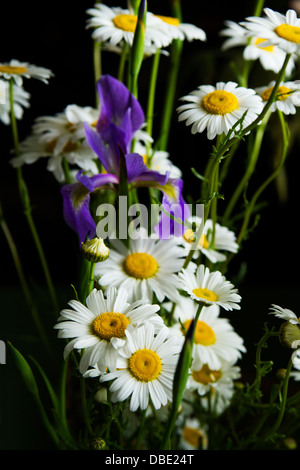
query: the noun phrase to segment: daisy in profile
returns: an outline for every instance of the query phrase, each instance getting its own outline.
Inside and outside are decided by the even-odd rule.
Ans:
[[[32,78],[40,80],[47,84],[49,79],[54,74],[50,70],[46,68],[33,65],[26,62],[21,62],[17,60],[13,59],[7,63],[0,63],[0,76],[7,80],[13,78],[16,84],[20,86],[23,84],[23,78]]]
[[[113,402],[121,402],[130,397],[130,410],[135,411],[138,409],[145,410],[148,406],[150,398],[155,409],[158,409],[163,406],[172,401],[173,380],[181,348],[181,344],[176,337],[171,335],[170,331],[164,324],[160,329],[156,335],[153,324],[146,322],[134,328],[128,327],[125,332],[127,340],[124,346],[118,349],[119,356],[117,362],[117,370],[100,376],[100,382],[112,381],[110,388]]]
[[[226,310],[240,309],[239,301],[241,301],[241,297],[238,293],[237,289],[218,271],[210,272],[209,268],[201,264],[197,268],[195,273],[190,267],[181,270],[177,277],[178,279],[178,288],[187,292],[192,299],[206,306],[216,305],[225,309]]]
[[[275,100],[272,104],[270,110],[273,112],[277,110],[277,109],[287,115],[296,113],[296,106],[300,106],[300,82],[296,81],[291,81],[287,82],[282,82],[279,87],[277,93]],[[255,90],[261,97],[265,106],[269,99],[275,84],[275,81],[273,81],[266,87],[259,87]]]
[[[208,394],[213,390],[222,395],[226,395],[227,391],[233,389],[234,385],[234,381],[241,377],[240,368],[236,364],[236,362],[228,362],[221,359],[219,368],[215,369],[210,368],[207,364],[203,364],[201,368],[197,369],[193,367],[191,369],[191,373],[188,380],[190,390],[194,390],[201,396]]]
[[[273,45],[264,46],[262,43],[266,41],[264,38],[251,36],[251,34],[246,28],[239,24],[232,21],[225,21],[225,28],[219,32],[221,36],[227,37],[222,46],[222,50],[227,50],[233,47],[242,46],[244,47],[243,52],[243,58],[246,60],[251,61],[259,60],[262,67],[266,70],[270,70],[277,74],[281,70],[286,56],[285,52],[277,46]],[[286,75],[290,75],[295,67],[295,56],[289,60],[286,70]]]
[[[271,45],[277,45],[286,52],[300,54],[300,42],[299,38],[300,34],[300,20],[297,16],[296,11],[291,9],[287,10],[285,15],[268,8],[264,8],[265,17],[249,17],[245,19],[247,21],[240,23],[246,28],[256,37],[264,38],[266,42],[261,44],[265,47]]]
[[[97,164],[98,158],[87,143],[85,136],[84,127],[85,121],[92,125],[98,118],[98,111],[90,107],[80,107],[76,105],[68,105],[64,111],[53,116],[41,116],[36,119],[32,129],[32,134],[20,143],[20,154],[16,157],[11,159],[11,163],[14,167],[18,167],[24,164],[31,164],[42,158],[48,158],[47,168],[60,183],[65,182],[65,175],[63,163],[64,159],[71,165],[75,166],[75,168],[80,169],[96,174],[99,172]]]
[[[241,353],[246,351],[243,343],[243,339],[236,333],[227,319],[219,317],[219,307],[215,305],[208,307],[203,307],[199,316],[198,322],[195,327],[191,370],[199,370],[205,365],[212,370],[216,370],[220,369],[223,359],[229,362],[235,362],[241,357]],[[171,328],[173,332],[179,336],[183,343],[186,332],[196,314],[197,308],[197,303],[192,299],[185,297],[181,297],[179,302],[176,306],[174,313],[174,318],[176,321]]]
[[[184,23],[180,22],[179,18],[166,16],[156,14],[155,16],[162,20],[166,25],[169,32],[170,36],[174,39],[186,40],[190,42],[197,40],[206,41],[206,33],[200,28],[192,24]]]
[[[91,16],[87,23],[87,27],[95,28],[92,34],[93,39],[114,46],[121,45],[125,42],[132,47],[134,34],[137,22],[137,15],[133,14],[130,10],[117,7],[109,7],[103,4],[99,3],[95,5],[95,7],[87,10],[87,14]],[[159,48],[168,46],[172,42],[172,38],[165,23],[151,13],[147,11],[146,20],[146,26],[144,42],[145,48]]]
[[[179,448],[186,450],[205,450],[208,446],[208,442],[207,427],[200,425],[198,418],[187,418],[184,423],[182,427],[178,430],[180,433]]]
[[[30,94],[24,90],[22,86],[16,85],[14,82],[13,87],[13,105],[15,117],[19,120],[22,119],[24,112],[24,108],[29,108],[30,106],[29,99],[30,101]],[[9,125],[11,121],[10,101],[9,92],[9,85],[8,81],[0,79],[0,91],[1,95],[0,106],[0,120],[4,125]]]
[[[226,256],[222,251],[236,253],[238,250],[238,245],[236,242],[236,235],[226,227],[216,223],[214,229],[212,219],[207,219],[204,225],[202,233],[199,239],[198,245],[195,250],[194,257],[199,255],[200,252],[208,258],[213,263],[225,261]],[[178,242],[186,248],[186,254],[189,252],[196,239],[196,234],[197,230],[201,225],[201,218],[195,216],[188,219],[187,223],[191,225],[191,228],[187,228],[182,237],[183,238],[178,238]]]
[[[149,302],[141,300],[131,304],[127,302],[127,292],[122,288],[118,289],[111,287],[107,289],[105,298],[102,291],[94,289],[89,295],[86,300],[86,306],[76,300],[72,300],[68,303],[72,309],[63,309],[57,323],[54,328],[59,330],[58,334],[58,338],[72,339],[64,348],[64,359],[73,349],[80,350],[85,350],[80,360],[79,369],[82,375],[88,370],[89,366],[95,366],[94,372],[115,369],[117,354],[116,348],[124,344],[125,338],[125,332],[129,325],[134,326],[141,322],[147,321],[153,326],[154,332],[164,324],[161,318],[156,312],[160,309],[158,305],[150,305]]]
[[[111,239],[110,256],[105,262],[95,264],[95,276],[99,278],[99,284],[103,287],[109,286],[122,287],[128,292],[128,299],[135,300],[146,298],[152,301],[154,293],[160,303],[167,297],[172,300],[178,299],[178,293],[176,285],[172,281],[172,276],[181,269],[183,262],[184,250],[176,243],[174,239],[166,240],[155,239],[147,236],[145,229],[140,229],[141,236],[136,239],[130,238],[128,249],[121,240]]]
[[[200,86],[189,94],[181,98],[182,101],[187,101],[187,103],[182,105],[177,108],[179,121],[186,121],[186,125],[191,127],[191,134],[200,133],[207,129],[207,137],[210,141],[218,135],[227,134],[232,128],[242,117],[247,110],[242,125],[244,128],[251,124],[257,117],[263,109],[262,101],[260,97],[256,94],[254,90],[243,87],[239,87],[237,83],[231,81],[226,83],[222,82],[218,82],[215,87],[211,85],[204,85]]]
[[[137,153],[143,156],[144,162],[150,170],[156,171],[162,174],[169,172],[169,177],[174,179],[181,178],[182,174],[181,170],[171,162],[169,158],[170,156],[169,152],[165,151],[155,150],[151,150],[148,153],[146,146],[140,142],[136,142],[134,149]]]
[[[292,310],[278,306],[273,304],[270,310],[270,314],[275,315],[275,317],[282,319],[284,322],[281,326],[279,332],[279,338],[282,345],[289,348],[297,349],[300,345],[300,320]]]

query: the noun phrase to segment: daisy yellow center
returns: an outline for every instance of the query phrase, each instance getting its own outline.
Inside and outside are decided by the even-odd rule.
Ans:
[[[189,243],[194,243],[194,242],[196,238],[195,234],[191,229],[187,229],[183,235],[184,240]],[[207,249],[209,245],[209,243],[205,234],[201,234],[198,244],[200,246],[204,248],[205,249]]]
[[[160,15],[154,15],[156,16],[166,23],[174,26],[178,26],[180,23],[179,19],[175,17],[172,17]]]
[[[273,52],[274,47],[273,45],[262,47],[264,46],[260,46],[261,43],[266,42],[266,39],[260,38],[258,38],[256,39],[254,44],[259,47],[259,48],[264,50],[268,52]]]
[[[137,17],[136,15],[126,14],[120,14],[113,18],[113,22],[116,27],[124,31],[134,33],[136,28],[137,22]]]
[[[195,330],[194,335],[194,341],[196,344],[200,344],[206,346],[213,345],[216,341],[216,339],[215,334],[213,330],[209,325],[204,322],[200,320],[198,320]],[[187,331],[190,325],[192,320],[188,320],[183,323],[184,328]]]
[[[129,360],[129,370],[134,377],[139,380],[144,382],[148,382],[157,379],[162,369],[161,359],[156,352],[149,349],[140,349],[131,356]]]
[[[233,93],[222,90],[216,90],[210,93],[203,97],[202,104],[203,106],[208,113],[219,115],[223,115],[229,113],[233,111],[239,107],[239,103],[237,97]]]
[[[4,65],[0,65],[0,72],[4,73],[13,74],[19,74],[26,73],[27,69],[26,67],[20,66]]]
[[[214,383],[220,379],[222,374],[220,370],[211,370],[208,366],[207,364],[204,364],[200,370],[192,372],[192,376],[195,381],[202,384],[207,385],[211,383]]]
[[[202,440],[203,436],[201,432],[198,429],[187,426],[183,429],[183,439],[190,444],[195,447],[199,447],[200,444]]]
[[[211,302],[214,302],[218,300],[218,296],[212,291],[206,288],[202,288],[200,287],[192,290],[193,293],[196,297],[207,300]]]
[[[158,265],[154,257],[146,253],[140,252],[136,252],[138,253],[133,253],[127,256],[125,260],[124,265],[125,270],[128,275],[138,279],[143,279],[148,278],[154,276],[158,269]]]
[[[283,86],[279,86],[277,93],[277,100],[283,101],[287,99],[289,96],[292,90],[287,87]],[[261,96],[264,101],[268,101],[270,97],[273,90],[273,87],[269,87],[268,89],[264,90],[261,94]]]
[[[288,41],[299,44],[300,42],[300,27],[291,25],[284,23],[275,28],[275,33],[280,37]]]
[[[128,318],[123,314],[115,312],[106,312],[96,317],[92,324],[92,331],[95,335],[104,340],[110,341],[111,338],[123,338],[125,335],[125,331],[129,323]]]

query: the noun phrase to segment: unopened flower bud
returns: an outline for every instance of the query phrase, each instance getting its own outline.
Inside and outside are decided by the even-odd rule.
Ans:
[[[107,401],[107,389],[104,387],[100,387],[97,391],[95,395],[95,401],[99,403],[101,403]]]
[[[276,375],[277,379],[282,380],[284,380],[286,375],[286,369],[282,368],[278,370],[277,369]]]
[[[284,443],[287,448],[287,449],[291,450],[295,450],[297,447],[297,443],[294,439],[290,437],[287,437],[284,439]]]
[[[282,345],[289,348],[295,348],[295,342],[300,340],[300,329],[298,325],[297,324],[293,324],[289,322],[284,322],[281,326],[279,332],[279,338]]]
[[[81,247],[85,257],[91,262],[100,262],[104,261],[108,258],[110,251],[108,247],[106,247],[102,238],[94,238],[84,243],[83,242]]]
[[[96,437],[90,442],[90,446],[91,450],[105,450],[106,446],[106,443],[103,438],[99,437]]]

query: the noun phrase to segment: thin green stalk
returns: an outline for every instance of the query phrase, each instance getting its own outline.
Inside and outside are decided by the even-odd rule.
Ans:
[[[31,208],[28,190],[24,179],[22,173],[22,168],[18,166],[17,171],[17,175],[20,195],[23,205],[25,215],[34,240],[35,244],[45,276],[48,288],[53,304],[56,313],[58,312],[59,308],[53,284],[46,259],[38,234],[36,227],[31,214],[32,209]],[[10,102],[11,120],[11,124],[13,139],[14,147],[16,156],[20,155],[19,154],[19,144],[17,124],[14,111],[13,85],[13,81],[11,78],[9,88]]]
[[[188,378],[190,365],[191,366],[194,337],[196,327],[203,305],[202,303],[199,303],[195,317],[188,330],[186,333],[185,341],[178,361],[174,377],[173,386],[173,396],[172,405],[165,431],[161,444],[160,450],[171,450],[171,443],[170,443],[174,427],[177,419],[179,406],[180,406]]]
[[[271,111],[270,110],[264,118],[262,122],[257,128],[254,144],[250,151],[250,158],[245,172],[242,178],[236,188],[230,200],[224,213],[223,220],[223,224],[226,225],[235,206],[238,200],[244,189],[248,183],[255,169],[256,164],[259,156],[264,135],[267,124],[271,115]]]
[[[167,84],[164,105],[162,109],[162,117],[160,129],[160,136],[156,144],[156,148],[159,150],[167,150],[172,114],[174,109],[174,102],[176,93],[178,76],[183,45],[183,41],[178,39],[177,39],[172,42],[170,50],[170,63],[169,74],[166,82]],[[172,1],[172,9],[174,16],[178,18],[181,22],[181,8],[180,1]]]
[[[267,114],[277,94],[278,89],[281,82],[284,76],[287,65],[292,54],[287,54],[282,68],[277,77],[277,79],[270,96],[262,111],[254,121],[249,125],[245,128],[240,131],[237,136],[233,137],[227,141],[225,141],[223,145],[220,145],[215,154],[211,169],[210,176],[208,184],[206,201],[205,222],[207,219],[209,214],[211,203],[213,199],[216,195],[214,193],[214,178],[216,170],[220,163],[223,158],[224,154],[234,145],[245,135],[253,130],[264,118]]]
[[[124,78],[125,66],[127,58],[128,50],[128,44],[125,42],[124,42],[120,58],[119,66],[118,71],[118,79],[119,81],[124,82]]]
[[[288,147],[289,143],[289,139],[287,133],[287,129],[282,112],[278,111],[278,115],[280,120],[283,137],[283,148],[280,162],[276,168],[273,172],[256,191],[249,204],[246,209],[244,218],[240,232],[237,238],[237,243],[240,245],[245,235],[249,222],[252,213],[256,204],[257,200],[261,194],[272,181],[276,178],[280,171],[285,161]]]
[[[147,114],[146,118],[147,126],[147,131],[150,136],[152,136],[153,126],[154,111],[155,95],[157,81],[158,69],[159,69],[160,55],[161,51],[158,49],[155,54],[153,58],[152,70],[151,73],[149,87],[148,99],[147,108]]]
[[[30,290],[27,284],[18,252],[17,248],[7,224],[3,217],[2,213],[1,204],[0,207],[0,224],[9,247],[11,252],[24,295],[30,309],[31,314],[42,341],[44,344],[46,349],[51,356],[52,354],[51,347],[47,336],[42,323],[40,319],[38,311],[35,305],[31,295]]]
[[[100,78],[102,73],[101,56],[101,42],[94,40],[93,45],[93,59],[94,71],[95,91],[95,95],[96,105],[98,108],[99,104],[99,96],[97,90],[97,82]]]
[[[278,429],[283,419],[286,407],[287,399],[288,386],[291,370],[293,366],[293,363],[292,358],[290,358],[286,371],[285,377],[283,383],[282,395],[280,408],[279,413],[279,414],[276,421],[270,431],[268,431],[268,436],[264,438],[266,439],[271,438]]]

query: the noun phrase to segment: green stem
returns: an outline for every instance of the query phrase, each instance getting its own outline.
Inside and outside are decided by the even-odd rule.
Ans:
[[[229,202],[224,214],[223,220],[223,224],[226,225],[235,206],[241,194],[248,183],[255,169],[256,164],[259,156],[262,143],[266,127],[269,119],[271,115],[270,109],[269,111],[257,129],[254,143],[253,147],[250,152],[250,157],[248,165],[246,169],[245,173],[237,186]]]
[[[155,95],[157,79],[158,72],[160,59],[160,50],[158,49],[155,54],[153,60],[151,75],[150,80],[148,98],[147,111],[147,115],[146,119],[147,123],[147,132],[148,132],[150,136],[152,136],[153,126],[154,107],[155,99]]]
[[[217,152],[215,156],[215,160],[219,160],[229,150],[231,146],[235,144],[245,135],[251,132],[262,120],[266,115],[275,99],[280,84],[284,77],[286,68],[290,58],[292,54],[287,54],[282,68],[279,73],[275,84],[272,90],[272,92],[262,111],[254,121],[240,132],[237,136],[233,137],[229,140],[223,145],[221,145]]]
[[[254,195],[252,199],[247,207],[241,229],[238,237],[237,238],[237,243],[240,245],[245,235],[246,230],[248,226],[251,215],[253,211],[258,198],[261,194],[272,181],[276,178],[280,171],[284,163],[286,158],[289,141],[286,126],[282,112],[278,111],[279,118],[280,120],[283,137],[283,147],[281,159],[278,165],[274,171],[264,182],[257,190]]]
[[[97,90],[97,81],[100,79],[102,71],[101,60],[101,42],[94,40],[93,45],[93,57],[94,71],[95,91],[96,106],[98,107],[99,105],[99,96]]]
[[[187,333],[185,342],[181,352],[174,378],[173,393],[173,399],[172,406],[164,435],[162,441],[160,449],[163,450],[170,450],[171,446],[170,442],[174,427],[177,419],[179,406],[180,406],[184,392],[188,377],[190,364],[192,359],[192,354],[195,331],[198,320],[203,307],[203,303],[199,303],[195,316],[193,329],[189,338],[190,329]]]
[[[120,58],[118,73],[118,80],[122,82],[124,82],[124,78],[125,66],[127,57],[128,49],[128,44],[125,42],[124,42]]]
[[[40,320],[37,308],[36,307],[31,296],[30,290],[27,284],[19,256],[18,251],[8,226],[2,215],[2,210],[0,204],[0,224],[9,247],[11,252],[21,285],[24,295],[30,309],[32,317],[41,338],[42,342],[43,342],[48,353],[52,355],[51,347],[46,334],[42,323]]]
[[[32,209],[31,208],[28,190],[24,179],[22,175],[22,168],[18,166],[17,171],[17,175],[20,194],[21,199],[23,204],[24,212],[35,243],[36,248],[38,252],[48,287],[55,311],[57,313],[59,309],[53,284],[44,253],[31,213]],[[13,81],[11,78],[9,90],[10,100],[11,124],[15,153],[17,157],[19,154],[19,143],[17,125],[14,110],[13,85]]]
[[[267,440],[267,438],[271,438],[273,434],[277,431],[283,419],[286,407],[287,399],[288,386],[291,370],[293,365],[292,358],[290,358],[286,371],[286,374],[283,383],[282,395],[281,404],[278,417],[274,425],[268,433],[268,437],[264,439]]]

